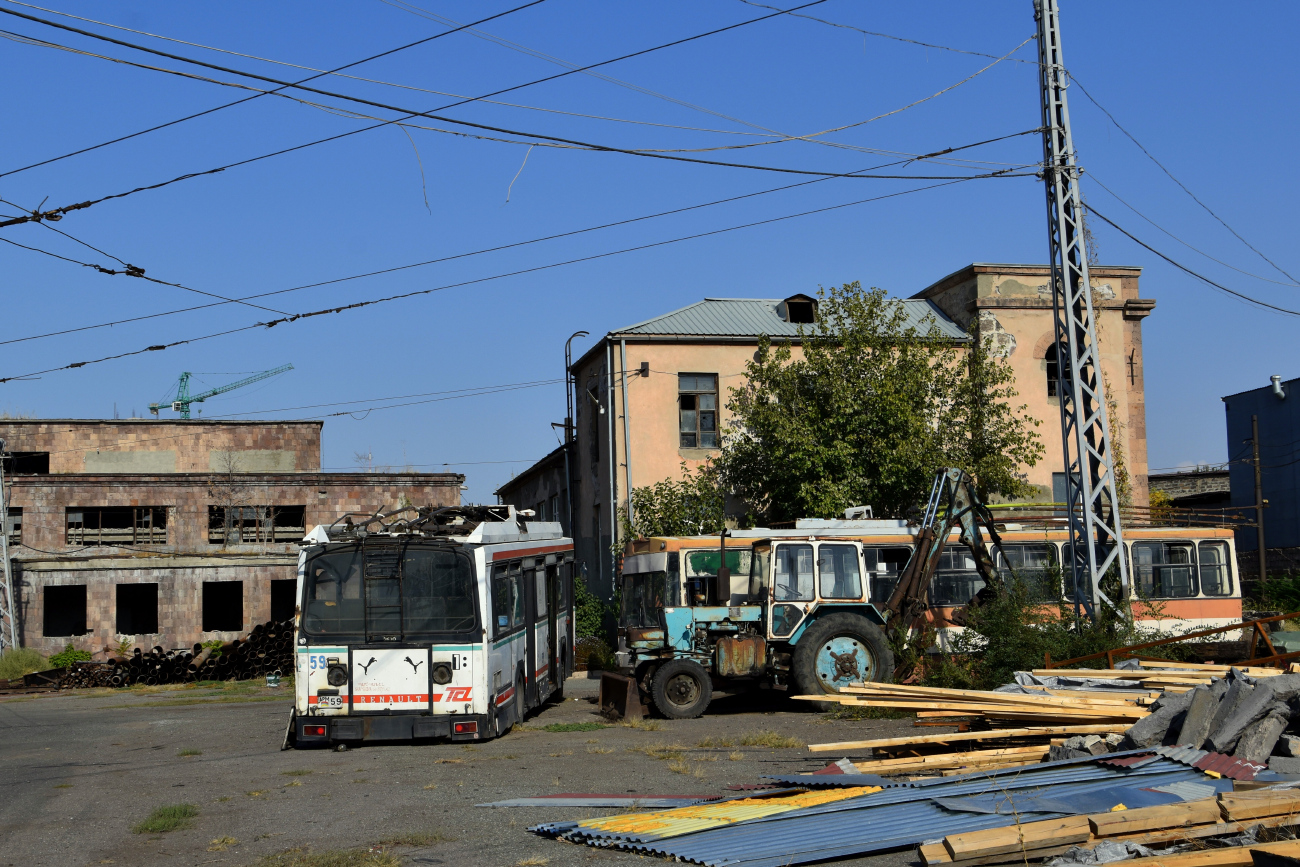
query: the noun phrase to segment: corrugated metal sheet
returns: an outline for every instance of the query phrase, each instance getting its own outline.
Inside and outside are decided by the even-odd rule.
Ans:
[[[1006,826],[1016,821],[1015,815],[949,811],[931,799],[1022,791],[1024,796],[1047,795],[1067,803],[1072,796],[1082,797],[1118,786],[1166,787],[1179,783],[1204,781],[1200,772],[1157,755],[1142,768],[1122,768],[1087,760],[1075,760],[948,778],[891,789],[660,840],[644,839],[632,833],[617,839],[601,832],[585,833],[574,823],[552,823],[532,830],[598,846],[610,846],[718,867],[776,867],[850,856],[913,845],[948,834]],[[1037,819],[1060,817],[1069,813],[1034,813]]]
[[[1266,764],[1251,762],[1217,753],[1194,749],[1189,746],[1155,747],[1155,752],[1165,757],[1186,765],[1202,770],[1215,772],[1227,778],[1246,781],[1260,778],[1262,774],[1270,774]]]
[[[764,334],[774,337],[797,337],[799,325],[782,320],[776,310],[782,299],[733,299],[709,298],[702,301],[658,317],[611,331],[612,334],[636,334],[710,336],[756,336]],[[897,300],[902,307],[908,325],[923,331],[928,327],[928,319],[933,318],[943,336],[955,340],[969,340],[969,336],[931,301],[920,299]]]

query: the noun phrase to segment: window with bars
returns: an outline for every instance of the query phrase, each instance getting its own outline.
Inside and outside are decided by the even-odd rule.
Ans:
[[[129,507],[70,507],[66,509],[66,536],[68,545],[167,545],[167,507]]]
[[[717,374],[684,374],[679,374],[679,448],[718,448]]]
[[[291,542],[299,541],[305,535],[305,506],[209,506],[208,542],[215,545],[228,544],[249,544]]]

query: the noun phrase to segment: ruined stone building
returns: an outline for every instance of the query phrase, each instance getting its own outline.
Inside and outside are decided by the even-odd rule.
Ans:
[[[567,481],[563,461],[553,453],[500,490],[502,500],[519,508],[535,508],[543,490],[572,496],[573,535],[591,587],[607,594],[612,590],[613,547],[617,542],[617,509],[626,506],[629,490],[679,476],[682,462],[693,468],[720,448],[720,431],[727,426],[729,391],[741,384],[746,362],[752,359],[761,335],[792,342],[797,356],[799,325],[814,322],[816,298],[801,294],[782,299],[710,298],[639,323],[612,329],[573,364],[576,443],[570,455]],[[930,316],[956,347],[969,340],[970,325],[1005,358],[1014,371],[1017,402],[1026,404],[1047,449],[1043,460],[1023,473],[1038,490],[1037,500],[1058,502],[1064,499],[1056,352],[1049,267],[1036,265],[971,264],[902,301],[910,323],[919,325]],[[1101,343],[1101,361],[1111,404],[1110,425],[1130,480],[1133,504],[1147,505],[1147,460],[1141,324],[1156,302],[1139,297],[1139,267],[1093,267],[1093,304]]]
[[[50,654],[70,644],[101,655],[123,643],[182,648],[205,640],[237,638],[257,623],[293,616],[298,541],[315,525],[332,523],[346,513],[371,513],[407,505],[459,505],[462,475],[450,473],[321,472],[321,421],[0,420],[0,438],[6,440],[5,479],[10,501],[5,527],[9,536],[22,644]]]

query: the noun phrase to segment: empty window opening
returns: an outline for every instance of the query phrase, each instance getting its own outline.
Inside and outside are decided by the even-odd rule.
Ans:
[[[6,475],[46,475],[50,473],[49,452],[27,452],[15,451],[3,457],[3,470]]]
[[[158,583],[153,583],[117,584],[116,633],[123,635],[143,635],[158,633]]]
[[[5,522],[5,531],[8,537],[8,544],[13,545],[18,545],[22,544],[22,507],[8,507]]]
[[[679,374],[679,448],[718,448],[717,378],[715,374],[684,374]]]
[[[226,632],[243,631],[243,582],[239,581],[203,582],[202,615],[202,631],[221,631]]]
[[[87,597],[85,585],[47,585],[44,589],[43,636],[48,637],[68,637],[87,634]]]
[[[294,618],[297,602],[296,594],[297,584],[296,579],[273,579],[270,583],[270,614],[271,620],[279,622]]]
[[[305,534],[305,505],[292,506],[208,506],[208,542],[215,545],[236,544],[265,544],[279,542],[298,542]]]
[[[66,511],[67,543],[71,545],[165,545],[167,541],[167,508],[154,506],[142,507],[69,507]]]
[[[1047,349],[1045,356],[1045,365],[1048,397],[1059,397],[1061,392],[1060,379],[1061,371],[1059,344],[1054,344]]]
[[[815,322],[815,303],[810,300],[792,300],[786,300],[787,321],[791,323],[808,324]]]

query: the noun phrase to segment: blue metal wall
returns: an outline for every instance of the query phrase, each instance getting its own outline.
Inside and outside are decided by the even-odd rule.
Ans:
[[[1270,385],[1225,397],[1227,439],[1232,507],[1253,506],[1255,498],[1251,440],[1252,415],[1258,415],[1263,494],[1269,505],[1264,511],[1265,544],[1269,548],[1300,547],[1300,378],[1283,382],[1286,399],[1278,399]],[[1257,551],[1256,529],[1252,527],[1238,529],[1235,543],[1240,551]],[[1240,512],[1249,521],[1254,512]]]

